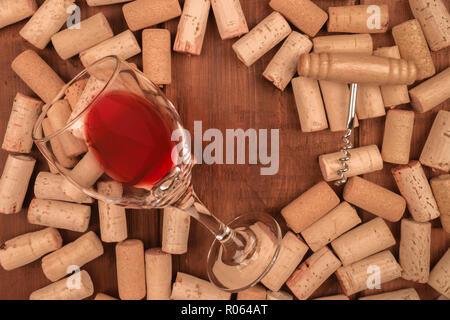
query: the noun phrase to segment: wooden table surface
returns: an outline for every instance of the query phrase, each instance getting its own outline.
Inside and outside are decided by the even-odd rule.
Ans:
[[[315,133],[302,133],[291,87],[281,92],[262,77],[262,73],[279,46],[271,51],[249,68],[245,67],[236,57],[232,49],[233,40],[222,41],[219,36],[213,16],[211,12],[201,56],[187,56],[177,53],[173,54],[173,83],[165,88],[165,92],[177,107],[186,127],[192,132],[194,121],[199,120],[203,121],[203,129],[218,128],[223,132],[227,129],[280,129],[280,168],[278,174],[273,176],[260,176],[260,165],[198,165],[194,170],[193,182],[199,196],[217,216],[226,222],[238,215],[251,212],[268,212],[276,218],[286,231],[285,224],[280,214],[280,209],[320,180],[321,176],[317,159],[320,154],[338,151],[342,134],[326,131]],[[32,95],[32,91],[10,69],[10,62],[25,49],[34,49],[20,37],[18,33],[25,21],[0,29],[0,132],[4,135],[13,99],[17,92]],[[0,299],[27,299],[31,292],[49,284],[40,268],[40,260],[13,271],[7,272],[0,268]],[[175,256],[173,272],[182,271],[206,279],[206,257],[213,238],[198,222],[192,222],[188,254]],[[128,225],[129,237],[143,240],[146,248],[160,246],[161,217],[158,210],[133,210],[128,213]],[[114,244],[104,244],[106,254],[85,266],[93,280],[96,292],[104,292],[117,297]],[[22,211],[14,215],[0,215],[0,242],[24,233],[41,229],[41,227],[28,224],[26,218],[26,208],[34,195],[30,186]],[[411,159],[418,159],[433,121],[438,111],[442,109],[450,110],[450,100],[424,114],[416,114]],[[354,136],[354,143],[358,146],[376,144],[381,147],[384,124],[384,117],[362,121]],[[38,52],[66,82],[83,68],[78,58],[62,61],[50,45],[46,49]],[[127,29],[121,10],[121,5],[115,5],[93,8],[78,0],[83,19],[101,11],[107,16],[115,34]],[[268,5],[269,0],[241,0],[249,27],[253,27],[272,11]],[[390,5],[391,26],[413,18],[407,0],[361,0],[361,3],[386,3]],[[433,221],[431,261],[432,267],[450,245],[450,235],[442,231],[439,220]],[[378,292],[410,287],[415,287],[422,299],[435,299],[439,294],[428,286],[398,279],[382,285]],[[366,178],[398,192],[390,172],[391,165],[385,163],[383,171],[366,175]],[[334,275],[314,293],[313,297],[336,294],[342,292]],[[450,49],[432,53],[437,70],[441,71],[450,65]],[[390,33],[374,36],[375,47],[395,45]],[[322,7],[360,3],[354,0],[314,0]],[[39,161],[30,185],[31,186],[38,171],[49,169],[35,148],[33,154]],[[169,29],[174,40],[178,23],[177,18],[160,26]],[[73,241],[81,234],[62,230],[64,244]],[[94,207],[90,229],[99,234],[97,209]],[[400,224],[389,223],[398,241]],[[0,167],[2,169],[8,153],[1,151],[0,156]],[[365,221],[374,218],[371,214],[358,210]],[[129,60],[142,67],[141,55]],[[427,174],[431,176],[439,174],[426,168]],[[398,257],[398,245],[392,249]],[[137,39],[141,41],[141,32],[136,32]],[[367,291],[356,296],[375,293]],[[337,192],[341,194],[343,189],[337,188]],[[444,1],[450,7],[450,1]]]

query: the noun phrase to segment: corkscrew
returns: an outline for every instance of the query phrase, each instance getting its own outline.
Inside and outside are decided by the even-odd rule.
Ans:
[[[342,138],[344,145],[341,150],[344,156],[338,159],[342,167],[336,172],[339,179],[335,184],[342,185],[347,182],[346,174],[349,170],[348,162],[351,160],[351,150],[353,146],[350,139],[354,126],[355,118],[356,100],[358,84],[383,85],[412,85],[417,79],[417,68],[414,62],[405,60],[371,55],[366,55],[343,53],[308,53],[300,56],[297,68],[299,76],[319,80],[324,80],[345,83],[351,83],[351,95],[346,126],[347,132]]]
[[[341,164],[342,168],[337,172],[339,176],[339,180],[337,180],[335,184],[339,186],[344,184],[347,182],[347,178],[345,174],[349,169],[347,162],[351,159],[351,154],[349,151],[354,147],[350,140],[354,127],[355,118],[356,112],[356,101],[358,88],[358,84],[352,82],[351,87],[351,92],[350,99],[349,108],[346,127],[347,127],[346,133],[342,138],[344,145],[341,150],[344,155],[345,156],[339,159]]]

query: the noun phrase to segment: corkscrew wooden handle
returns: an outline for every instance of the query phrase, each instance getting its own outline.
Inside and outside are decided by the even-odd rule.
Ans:
[[[417,77],[417,70],[416,66],[413,62],[400,59],[396,59],[376,56],[333,53],[313,53],[301,55],[298,64],[298,72],[300,76],[321,80],[327,80],[339,82],[367,84],[382,85],[391,85],[410,84],[414,83]]]

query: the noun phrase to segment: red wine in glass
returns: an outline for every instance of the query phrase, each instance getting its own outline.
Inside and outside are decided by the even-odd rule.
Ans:
[[[175,142],[171,142],[171,132],[166,120],[153,103],[146,99],[131,92],[119,91],[104,92],[94,103],[85,119],[85,133],[88,144],[107,174],[118,182],[133,186],[150,188],[170,171],[174,165],[171,155]]]

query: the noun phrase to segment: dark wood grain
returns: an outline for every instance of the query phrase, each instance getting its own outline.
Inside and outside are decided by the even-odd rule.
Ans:
[[[260,176],[260,165],[198,165],[194,170],[194,184],[198,194],[215,214],[225,221],[230,221],[234,216],[250,212],[267,212],[273,215],[286,230],[280,214],[280,209],[321,179],[317,158],[320,154],[337,151],[340,144],[341,134],[327,131],[310,134],[301,133],[293,95],[290,86],[282,93],[262,77],[262,73],[279,46],[272,50],[250,68],[245,67],[236,57],[231,47],[235,40],[221,41],[211,12],[202,54],[198,57],[173,53],[173,83],[164,90],[177,107],[186,127],[192,132],[194,121],[202,120],[204,130],[209,128],[228,129],[280,129],[280,170],[276,176]],[[0,69],[0,132],[5,132],[13,98],[16,93],[33,94],[10,68],[11,61],[22,51],[32,47],[21,38],[18,33],[24,21],[0,30]],[[0,268],[0,299],[27,299],[31,292],[48,284],[38,261],[8,273]],[[197,223],[193,221],[190,236],[189,253],[174,258],[174,273],[180,270],[206,279],[206,257],[213,237]],[[160,246],[160,219],[158,211],[133,210],[128,213],[128,226],[130,238],[143,239],[146,248]],[[114,245],[105,243],[105,254],[84,267],[92,277],[96,292],[104,292],[117,297]],[[412,153],[411,157],[417,160],[437,111],[441,109],[450,110],[449,101],[425,114],[416,115]],[[8,216],[0,215],[0,240],[6,240],[23,233],[40,229],[27,223],[25,209],[21,213]],[[363,120],[354,137],[354,142],[358,145],[376,144],[381,146],[384,123],[384,118]],[[50,46],[39,53],[66,82],[83,68],[77,58],[62,62]],[[120,5],[91,8],[82,1],[78,1],[84,18],[101,11],[107,16],[116,34],[126,29]],[[249,26],[253,27],[271,11],[267,0],[241,0]],[[364,3],[386,3],[390,4],[391,22],[397,24],[412,17],[407,0],[363,0]],[[436,219],[432,235],[432,265],[436,262],[449,246],[450,238],[440,227],[440,223]],[[382,292],[401,288],[416,287],[422,299],[435,299],[439,294],[426,285],[421,285],[399,279],[382,286]],[[387,164],[382,172],[366,175],[367,178],[391,189],[397,190],[390,172],[391,166]],[[342,291],[333,275],[314,293],[313,297],[335,294]],[[437,69],[442,70],[450,65],[450,50],[432,53]],[[317,0],[318,4],[325,9],[331,5],[345,5],[359,3],[353,0]],[[375,47],[393,45],[393,40],[390,34],[374,35]],[[174,40],[178,20],[172,20],[161,26],[169,29]],[[93,217],[90,229],[99,233],[97,208],[93,208]],[[80,235],[73,232],[62,231],[65,244],[75,239]],[[46,170],[47,166],[35,149],[32,154],[39,159],[38,170]],[[7,156],[6,152],[0,152],[0,167],[2,169]],[[399,224],[390,224],[395,235],[399,240]],[[27,208],[32,196],[31,187],[23,207]],[[141,56],[129,60],[142,67]],[[360,212],[365,221],[372,218],[369,213]],[[427,169],[428,176],[440,174]],[[142,32],[135,32],[139,42]],[[398,246],[392,250],[397,255]]]

